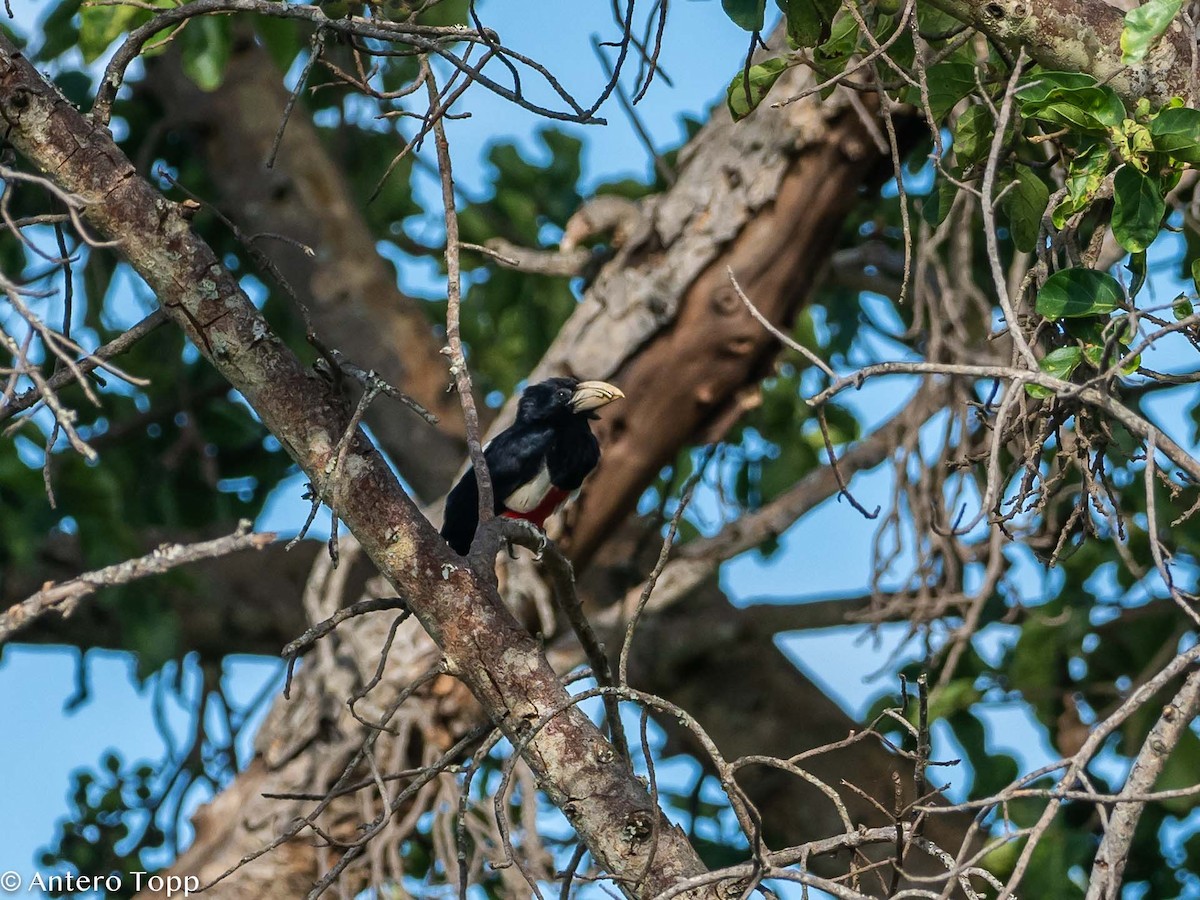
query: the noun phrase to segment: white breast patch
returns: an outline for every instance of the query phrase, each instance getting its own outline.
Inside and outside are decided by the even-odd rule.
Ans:
[[[550,474],[544,460],[537,474],[533,479],[503,499],[503,503],[508,509],[518,513],[528,513],[537,507],[545,498],[552,486]]]

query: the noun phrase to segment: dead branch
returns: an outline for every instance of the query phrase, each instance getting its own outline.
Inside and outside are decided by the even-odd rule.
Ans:
[[[42,590],[11,607],[0,616],[0,645],[4,644],[23,628],[39,618],[52,612],[65,616],[70,616],[80,602],[100,588],[125,584],[197,561],[221,556],[247,549],[262,549],[276,540],[276,534],[268,532],[250,533],[250,521],[244,519],[233,534],[213,540],[189,545],[164,544],[150,554],[82,575],[61,584],[47,584]]]

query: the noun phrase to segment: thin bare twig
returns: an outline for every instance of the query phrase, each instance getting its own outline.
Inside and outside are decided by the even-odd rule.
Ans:
[[[164,544],[149,554],[82,575],[60,584],[48,584],[39,591],[0,614],[0,646],[30,623],[52,611],[68,617],[83,599],[103,587],[121,585],[201,560],[223,556],[246,549],[262,549],[275,541],[276,535],[270,532],[250,533],[250,521],[244,519],[233,534],[213,540],[189,545]]]

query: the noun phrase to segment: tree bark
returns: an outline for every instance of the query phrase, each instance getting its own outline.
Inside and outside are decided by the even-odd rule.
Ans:
[[[441,650],[455,676],[467,684],[488,715],[523,752],[542,790],[561,809],[596,860],[615,876],[641,883],[646,894],[657,894],[679,880],[705,871],[681,830],[670,824],[594,725],[575,707],[534,639],[509,615],[492,586],[449,550],[360,431],[350,442],[341,465],[334,472],[339,441],[350,417],[343,403],[286,348],[209,247],[190,230],[179,209],[138,176],[105,129],[88,122],[56,92],[6,38],[0,38],[0,110],[11,145],[61,189],[85,200],[84,218],[106,239],[120,242],[120,252],[153,290],[162,306],[205,356],[237,389],[338,514]],[[648,842],[631,842],[629,835],[651,828],[658,839],[652,861]],[[694,894],[715,897],[715,887]]]
[[[1195,38],[1188,34],[1183,22],[1177,19],[1151,49],[1142,63],[1127,66],[1121,59],[1120,37],[1123,27],[1123,11],[1102,0],[929,0],[930,4],[976,28],[1006,48],[1026,47],[1032,58],[1049,70],[1087,73],[1116,90],[1131,108],[1144,96],[1159,105],[1177,96],[1195,102],[1196,87],[1190,70]]]

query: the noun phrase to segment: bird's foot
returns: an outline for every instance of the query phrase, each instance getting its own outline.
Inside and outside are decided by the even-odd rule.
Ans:
[[[533,558],[535,562],[541,562],[544,556],[544,553],[548,545],[548,539],[545,532],[541,529],[537,529],[538,535],[538,543]]]

